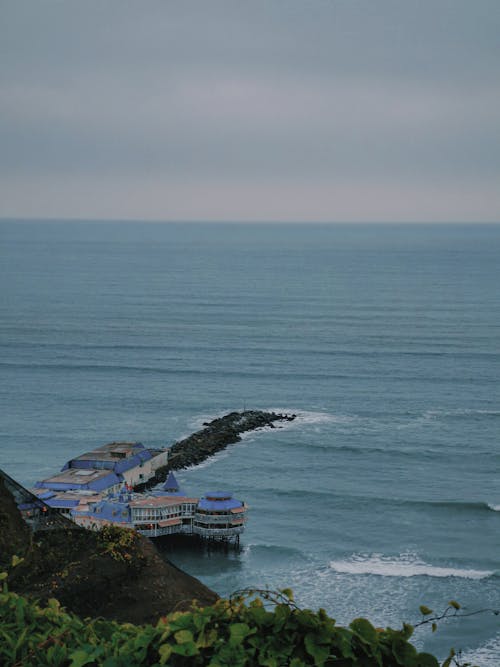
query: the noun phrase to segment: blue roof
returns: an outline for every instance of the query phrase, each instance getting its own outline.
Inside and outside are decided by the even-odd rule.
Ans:
[[[90,508],[89,516],[94,516],[97,518],[106,520],[117,523],[130,522],[130,509],[128,500],[129,496],[125,495],[121,495],[119,500],[115,499],[105,499],[97,503]]]
[[[53,508],[71,508],[76,507],[79,503],[79,499],[69,499],[59,498],[55,498],[47,499],[46,504]]]
[[[173,473],[174,472],[169,472],[168,476],[166,480],[162,486],[160,491],[156,491],[154,495],[182,496],[186,496],[187,495],[183,489],[179,485]]]
[[[78,458],[72,459],[65,464],[61,470],[63,471],[69,468],[84,469],[94,469],[99,470],[106,469],[114,471],[116,473],[120,473],[141,465],[145,461],[149,461],[152,457],[151,452],[143,447],[140,443],[134,447],[134,454],[125,458],[116,460],[105,459],[103,460],[98,458],[92,459],[88,458],[84,459]]]
[[[87,489],[97,491],[101,491],[118,484],[123,483],[123,478],[121,474],[117,475],[113,472],[110,471],[107,475],[101,476],[93,480],[86,480],[83,476],[81,480],[73,478],[73,480],[69,482],[59,482],[54,480],[54,478],[50,478],[46,480],[40,481],[35,484],[35,488],[44,488],[56,491],[63,491],[75,489]]]
[[[199,501],[198,508],[203,510],[212,511],[230,510],[244,506],[242,502],[233,498],[229,492],[220,492],[209,492]]]
[[[37,497],[43,500],[53,497],[55,494],[53,491],[49,490],[48,490],[36,495],[38,496]]]

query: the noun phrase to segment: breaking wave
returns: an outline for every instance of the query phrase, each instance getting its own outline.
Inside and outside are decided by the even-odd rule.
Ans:
[[[492,511],[499,512],[500,512],[500,504],[495,504],[487,503],[487,508]]]
[[[476,665],[481,665],[481,667],[498,667],[500,659],[500,634],[498,634],[483,645],[474,649],[465,650],[460,657],[464,662]]]
[[[423,576],[443,578],[452,577],[471,579],[483,579],[493,576],[496,572],[490,571],[434,566],[426,563],[413,554],[402,554],[397,557],[390,557],[379,554],[356,554],[347,560],[330,561],[329,567],[339,573],[357,575],[365,574],[389,577],[406,577]]]
[[[296,415],[296,419],[290,422],[286,422],[282,425],[288,427],[310,425],[316,425],[332,423],[348,424],[359,420],[359,417],[348,415],[337,414],[321,411],[310,411],[297,409],[283,408],[277,408],[275,407],[267,409],[271,412],[290,415],[292,414]]]
[[[428,410],[424,413],[424,417],[428,419],[455,418],[486,417],[500,417],[500,410],[488,409],[458,408],[456,409],[440,409]]]

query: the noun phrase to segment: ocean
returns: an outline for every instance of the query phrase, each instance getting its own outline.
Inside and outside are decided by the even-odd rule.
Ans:
[[[131,438],[147,445],[168,445],[200,428],[203,422],[236,409],[270,409],[297,413],[297,420],[278,428],[253,432],[200,466],[179,472],[178,479],[192,495],[223,487],[251,505],[240,553],[204,553],[180,549],[170,558],[222,595],[247,587],[292,587],[299,605],[326,609],[340,624],[365,615],[378,627],[420,621],[419,604],[443,611],[451,598],[460,602],[467,613],[486,608],[500,609],[500,225],[291,225],[20,222],[4,220],[0,224],[1,468],[27,486],[59,469],[68,458],[108,441]],[[485,613],[441,623],[435,635],[425,626],[414,635],[417,645],[444,658],[451,646],[482,667],[500,665],[500,616]]]

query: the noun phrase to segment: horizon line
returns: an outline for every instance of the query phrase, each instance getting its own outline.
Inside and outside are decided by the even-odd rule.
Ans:
[[[331,220],[294,220],[272,219],[268,220],[242,219],[229,220],[225,219],[192,219],[128,218],[68,217],[62,216],[50,217],[0,216],[0,223],[10,222],[21,223],[35,222],[40,223],[48,222],[63,223],[86,223],[90,224],[107,223],[119,224],[126,223],[161,224],[185,224],[256,225],[377,225],[500,225],[500,219],[496,220],[385,220],[379,219]]]

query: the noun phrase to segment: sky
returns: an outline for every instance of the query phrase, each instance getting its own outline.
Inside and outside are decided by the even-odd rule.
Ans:
[[[105,0],[0,0],[0,217],[163,220],[278,221],[500,222],[500,0]]]

